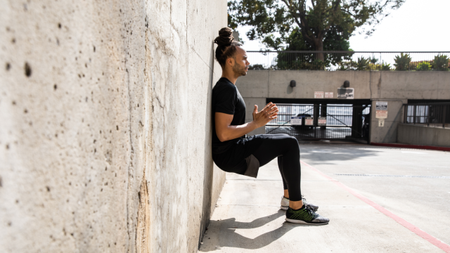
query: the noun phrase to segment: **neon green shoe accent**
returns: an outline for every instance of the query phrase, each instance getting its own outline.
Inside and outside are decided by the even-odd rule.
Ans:
[[[310,208],[303,206],[302,208],[298,210],[294,210],[290,208],[286,211],[286,221],[293,223],[314,224],[328,224],[329,220],[328,218],[323,217],[316,213]]]

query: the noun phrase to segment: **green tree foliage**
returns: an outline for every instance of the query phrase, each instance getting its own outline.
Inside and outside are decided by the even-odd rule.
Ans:
[[[404,71],[409,69],[410,62],[411,64],[411,59],[410,54],[407,54],[401,53],[400,57],[399,55],[395,56],[394,61],[395,61],[394,65],[396,68],[396,70]]]
[[[448,59],[447,55],[438,55],[434,57],[433,64],[433,69],[439,71],[448,71],[449,61],[449,57]]]
[[[370,70],[370,65],[369,67],[370,61],[370,59],[363,57],[359,57],[357,60],[356,70]]]
[[[388,71],[391,69],[390,64],[384,63],[378,64],[378,59],[372,58],[366,58],[362,56],[357,59],[357,61],[349,60],[343,61],[338,63],[338,70],[360,70],[383,71]]]
[[[322,55],[324,59],[319,59],[316,54],[309,54],[304,52],[295,54],[291,53],[280,53],[277,58],[277,69],[321,69],[332,64],[336,64],[344,59],[350,60],[352,54],[334,54]],[[312,45],[308,41],[304,39],[300,29],[296,26],[284,41],[286,46],[282,48],[274,44],[273,36],[269,36],[268,42],[264,43],[276,49],[283,49],[286,51],[313,51],[314,49]],[[333,29],[324,40],[325,50],[336,51],[350,51],[348,41],[339,36],[338,30]]]
[[[391,70],[391,68],[390,64],[384,63],[382,63],[381,68],[382,71],[387,71]]]
[[[369,29],[362,31],[369,35],[374,31],[374,27],[384,17],[388,15],[387,10],[399,8],[405,0],[229,0],[228,4],[229,10],[229,26],[236,29],[238,25],[252,27],[247,34],[250,40],[259,39],[269,48],[277,50],[299,50],[322,51],[349,51],[349,39],[355,29],[364,25],[369,25]],[[327,64],[339,62],[343,56],[339,55],[326,58],[322,52],[315,55],[304,56],[305,60],[310,63],[315,61]],[[300,62],[300,58],[293,61]]]
[[[422,62],[418,64],[416,68],[417,71],[427,71],[431,69],[431,64],[428,62]]]

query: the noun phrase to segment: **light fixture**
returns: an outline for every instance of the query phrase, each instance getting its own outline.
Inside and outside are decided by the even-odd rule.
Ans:
[[[294,88],[295,86],[296,88],[296,81],[295,80],[291,80],[290,83],[290,87]]]

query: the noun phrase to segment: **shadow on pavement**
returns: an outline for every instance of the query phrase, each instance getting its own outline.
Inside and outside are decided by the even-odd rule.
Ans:
[[[220,250],[220,248],[225,247],[249,249],[260,249],[270,244],[284,236],[288,232],[299,225],[308,226],[307,224],[293,224],[285,222],[281,223],[280,226],[273,230],[260,235],[254,238],[249,238],[241,235],[238,231],[242,229],[253,229],[265,226],[267,224],[285,215],[285,211],[279,210],[277,213],[256,219],[251,222],[243,222],[235,221],[235,218],[231,218],[223,220],[211,220],[210,222],[209,229],[205,235],[203,240],[204,242],[210,239],[208,233],[215,233],[215,230],[220,230],[220,237],[218,242],[214,243],[205,243],[200,247],[199,252],[206,252]],[[246,234],[250,234],[247,231]]]

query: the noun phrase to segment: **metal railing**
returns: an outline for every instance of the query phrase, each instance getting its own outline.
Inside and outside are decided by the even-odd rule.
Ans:
[[[432,66],[430,70],[437,69],[442,70],[442,68],[438,68],[433,65],[434,57],[440,55],[445,55],[450,60],[450,51],[247,51],[247,55],[250,63],[250,69],[255,70],[273,69],[274,70],[327,70],[331,71],[346,70],[380,70],[378,71],[396,70],[396,65],[395,58],[403,54],[408,54],[411,59],[409,63],[404,66],[402,70],[416,70],[418,65],[423,62],[427,62]],[[317,54],[324,54],[324,62],[315,61]],[[448,62],[443,70],[448,71]]]
[[[282,104],[278,103],[277,106],[279,110],[278,117],[267,124],[269,126],[277,126],[282,125],[287,126],[291,126],[291,117],[299,116],[308,117],[314,118],[314,104]],[[326,126],[341,127],[352,127],[352,113],[353,109],[352,105],[330,105],[332,104],[326,106],[326,111],[323,116],[327,118]],[[319,105],[319,111],[321,111],[322,105]],[[367,109],[365,113],[368,113]],[[311,125],[314,126],[319,126],[317,125]]]
[[[282,125],[287,126],[291,126],[291,117],[293,117],[302,114],[306,116],[310,117],[313,115],[314,105],[288,104],[284,104],[278,103],[277,106],[279,110],[279,112],[277,118],[271,121],[266,125],[271,126],[278,126]]]
[[[408,124],[416,124],[425,125],[429,127],[441,127],[443,128],[450,127],[450,103],[426,103],[422,104],[403,104],[404,112],[404,119],[403,123]]]
[[[277,103],[279,111],[277,118],[269,122],[265,128],[267,134],[285,133],[300,139],[344,139],[349,137],[366,138],[368,134],[368,129],[364,128],[364,124],[361,122],[361,129],[353,127],[353,110],[355,106],[350,104],[327,104],[324,106],[320,104],[316,105],[312,104],[297,104]],[[367,123],[367,118],[370,118],[370,106],[362,110],[362,120]],[[292,124],[291,117],[299,117],[302,119],[296,124]],[[325,123],[320,124],[320,119],[324,119]],[[314,109],[316,109],[316,118],[314,118]]]

